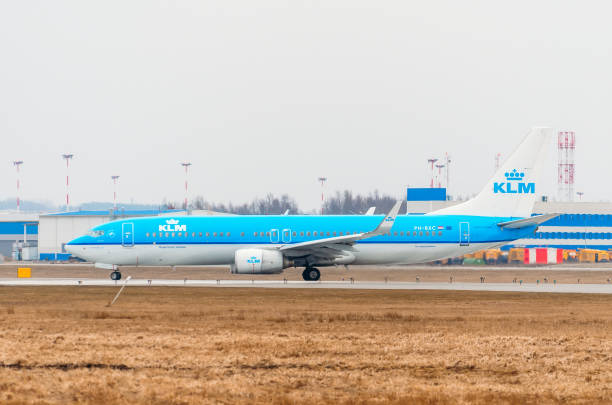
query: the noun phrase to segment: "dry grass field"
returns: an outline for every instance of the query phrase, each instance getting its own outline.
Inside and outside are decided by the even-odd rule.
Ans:
[[[200,288],[138,288],[129,286],[113,307],[105,307],[118,289],[86,287],[0,287],[0,404],[67,404],[71,403],[102,404],[270,403],[410,404],[467,403],[483,404],[610,403],[612,396],[612,297],[605,295],[584,295],[411,291],[212,289]]]

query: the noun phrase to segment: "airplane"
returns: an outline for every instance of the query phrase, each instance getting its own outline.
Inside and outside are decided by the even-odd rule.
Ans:
[[[534,233],[540,224],[559,215],[553,214],[531,216],[548,145],[552,138],[552,128],[533,127],[516,150],[502,165],[480,193],[468,201],[423,215],[398,215],[402,202],[398,201],[386,216],[374,215],[370,209],[366,215],[178,216],[123,219],[96,226],[87,234],[70,241],[65,247],[68,252],[101,268],[111,270],[111,280],[121,280],[120,266],[228,265],[232,274],[278,274],[291,267],[304,268],[302,276],[305,281],[317,281],[322,276],[318,267],[345,265],[398,265],[423,263],[450,258],[504,245]]]

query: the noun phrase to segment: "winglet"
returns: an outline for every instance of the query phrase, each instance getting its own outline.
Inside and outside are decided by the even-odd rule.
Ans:
[[[385,217],[378,227],[367,236],[381,235],[389,232],[392,227],[402,205],[404,201],[397,201],[389,213]]]
[[[500,228],[505,229],[519,229],[533,226],[537,226],[549,220],[553,219],[557,217],[562,214],[547,214],[543,215],[539,215],[523,219],[500,223],[497,224]]]

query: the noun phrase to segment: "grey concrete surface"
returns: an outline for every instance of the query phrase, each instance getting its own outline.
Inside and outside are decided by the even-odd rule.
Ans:
[[[471,283],[460,282],[454,283],[430,282],[356,282],[346,281],[342,282],[332,281],[307,282],[303,281],[239,280],[196,280],[156,279],[132,279],[128,281],[124,280],[117,282],[108,279],[44,278],[18,279],[0,279],[0,286],[116,286],[120,286],[127,282],[128,286],[184,287],[251,288],[304,288],[317,289],[321,288],[332,289],[387,290],[435,290],[519,292],[544,293],[577,293],[600,294],[612,294],[612,284],[572,284],[534,283]]]

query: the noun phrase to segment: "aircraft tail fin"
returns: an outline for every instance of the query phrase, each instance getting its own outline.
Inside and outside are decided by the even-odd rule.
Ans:
[[[548,151],[549,143],[552,139],[553,132],[551,128],[539,127],[534,127],[510,157],[506,160],[480,193],[472,199],[460,204],[433,212],[428,215],[464,215],[514,217],[526,218],[531,215],[538,191],[543,167]]]

